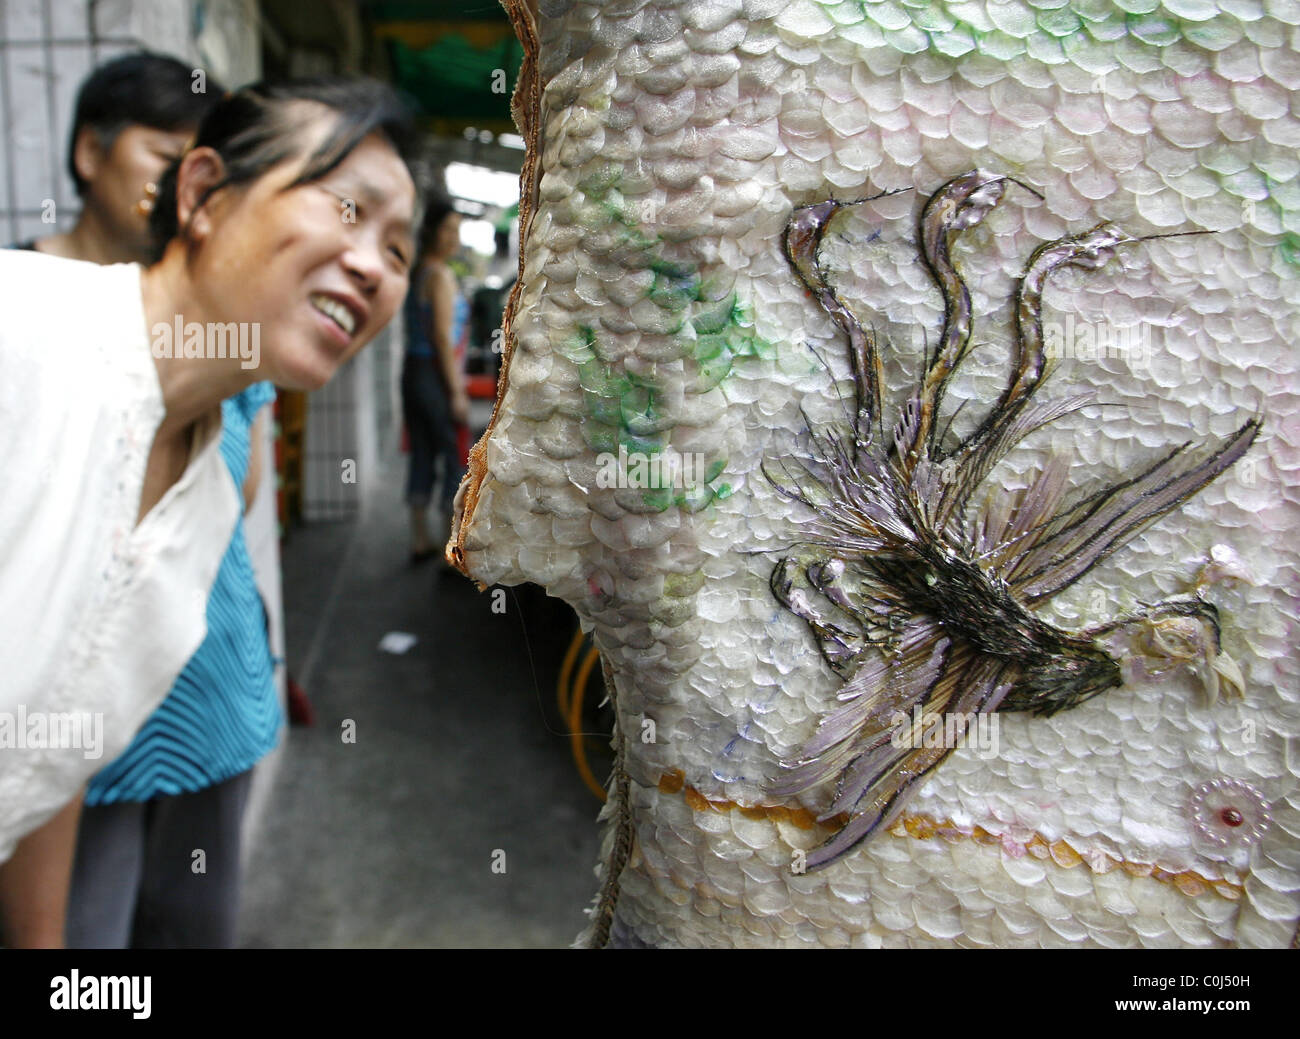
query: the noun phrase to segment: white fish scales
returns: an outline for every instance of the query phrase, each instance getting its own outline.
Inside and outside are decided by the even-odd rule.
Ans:
[[[1300,2],[1113,2],[815,3],[808,0],[542,1],[539,17],[511,8],[529,52],[515,106],[531,145],[525,183],[522,280],[508,322],[508,364],[493,424],[474,454],[455,540],[468,573],[485,584],[535,582],[571,604],[592,633],[613,683],[619,755],[590,941],[657,946],[1287,946],[1300,918],[1300,691],[1296,604],[1300,301]],[[1109,221],[1135,240],[1092,269],[1061,268],[1042,290],[1041,324],[1051,368],[1043,399],[1088,394],[1101,404],[1067,412],[1012,451],[981,485],[969,513],[996,530],[1053,455],[1072,495],[1129,480],[1184,442],[1212,450],[1257,416],[1263,432],[1230,468],[1033,611],[1058,629],[1080,632],[1195,593],[1218,610],[1221,656],[1176,624],[1150,623],[1114,651],[1125,682],[1051,716],[999,712],[919,781],[901,813],[821,869],[805,863],[844,823],[833,781],[775,795],[871,648],[837,670],[807,619],[816,609],[773,594],[773,568],[814,539],[816,510],[786,495],[764,471],[810,456],[818,434],[850,435],[855,390],[847,334],[809,292],[782,247],[794,211],[825,200],[851,201],[825,229],[817,265],[879,350],[889,427],[941,346],[946,302],[925,262],[919,214],[943,186],[974,169],[1013,179],[996,205],[950,234],[952,260],[970,296],[971,344],[948,384],[937,424],[969,437],[1006,387],[1017,349],[1013,299],[1034,249]]]

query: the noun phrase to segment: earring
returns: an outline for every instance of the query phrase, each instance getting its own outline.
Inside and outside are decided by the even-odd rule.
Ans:
[[[147,182],[144,187],[145,196],[135,206],[136,211],[139,215],[147,217],[152,211],[154,207],[157,194],[157,185],[151,182]]]

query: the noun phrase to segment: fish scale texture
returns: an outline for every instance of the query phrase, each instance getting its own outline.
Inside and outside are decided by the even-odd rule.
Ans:
[[[536,582],[573,605],[614,672],[635,842],[623,872],[611,943],[635,946],[1287,946],[1300,916],[1300,691],[1296,612],[1300,214],[1300,16],[1299,0],[1020,0],[949,3],[694,0],[581,4],[541,0],[540,173],[506,389],[486,446],[487,470],[462,540],[468,570],[483,583]],[[923,202],[951,177],[977,167],[1020,180],[982,224],[956,237],[953,257],[972,294],[974,346],[947,391],[945,415],[965,399],[953,428],[971,429],[1005,385],[1013,347],[1010,298],[1035,246],[1110,219],[1135,236],[1214,231],[1129,245],[1099,271],[1064,270],[1046,289],[1043,320],[1060,334],[1061,354],[1040,398],[1093,390],[1100,402],[1029,438],[987,480],[991,496],[1026,485],[1050,451],[1070,460],[1069,483],[1080,490],[1128,476],[1182,442],[1213,444],[1258,414],[1264,431],[1245,459],[1045,606],[1043,617],[1076,630],[1201,585],[1223,616],[1223,648],[1243,669],[1246,697],[1212,704],[1190,670],[1143,676],[1051,718],[999,714],[996,753],[970,746],[952,753],[910,803],[903,821],[821,871],[797,872],[798,853],[824,842],[828,786],[782,802],[763,792],[834,704],[838,684],[805,623],[775,601],[768,580],[809,514],[778,494],[760,469],[808,450],[807,430],[841,427],[852,391],[844,337],[797,281],[780,241],[795,206],[898,192],[842,211],[821,255],[834,286],[880,343],[893,407],[915,383],[940,330],[943,303],[917,253],[916,221]],[[1260,839],[1209,843],[1193,823],[1192,797],[1216,779],[1250,784],[1272,816]],[[702,458],[710,479],[688,491],[601,486],[599,457],[620,451]]]

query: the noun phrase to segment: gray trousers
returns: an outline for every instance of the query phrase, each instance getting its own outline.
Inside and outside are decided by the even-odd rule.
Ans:
[[[252,770],[195,793],[83,808],[66,921],[66,940],[68,948],[229,948],[234,946],[240,876],[240,831]]]

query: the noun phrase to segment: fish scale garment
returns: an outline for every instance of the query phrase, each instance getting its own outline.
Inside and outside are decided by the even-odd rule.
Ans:
[[[520,4],[507,4],[530,50],[516,104],[532,127],[522,277],[510,320],[508,369],[492,427],[477,449],[454,540],[469,574],[484,584],[534,581],[575,607],[610,668],[627,779],[627,805],[611,802],[601,875],[619,871],[610,943],[631,946],[1287,946],[1300,919],[1300,691],[1296,612],[1300,203],[1300,3],[1295,0],[844,2],[746,0],[581,3],[543,0],[536,23]],[[1258,413],[1264,431],[1244,460],[1037,611],[1050,622],[1075,631],[1198,587],[1222,614],[1222,647],[1244,673],[1246,697],[1210,702],[1190,667],[1152,676],[1127,661],[1125,685],[1051,717],[996,714],[995,746],[958,748],[931,775],[898,822],[822,870],[799,872],[800,857],[831,835],[829,785],[783,800],[764,792],[833,706],[839,685],[805,623],[775,600],[768,580],[810,514],[778,493],[760,467],[808,451],[807,430],[844,428],[853,390],[844,337],[795,277],[780,240],[796,206],[898,192],[842,211],[820,255],[836,291],[880,340],[887,391],[896,408],[939,338],[943,302],[918,255],[916,221],[924,201],[949,179],[976,167],[1015,178],[1000,206],[954,241],[953,257],[972,295],[974,340],[944,399],[958,432],[971,430],[1004,386],[1012,352],[1012,293],[1034,247],[1109,219],[1135,236],[1214,231],[1129,245],[1098,271],[1062,271],[1044,292],[1044,329],[1059,355],[1045,397],[1092,391],[1100,401],[1036,434],[995,469],[975,504],[1027,485],[1050,451],[1066,458],[1073,489],[1113,483],[1186,441],[1215,442]],[[694,486],[604,486],[602,462],[623,457],[699,459]],[[621,811],[633,837],[625,864],[613,853]],[[1243,813],[1246,826],[1217,825],[1227,809]]]

